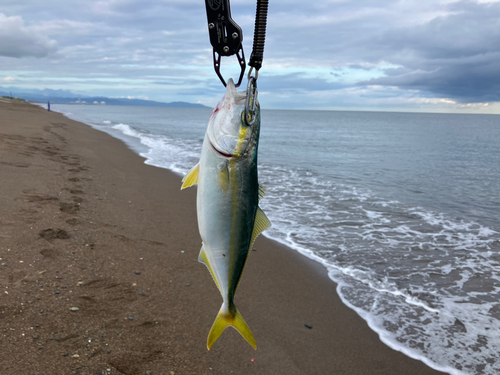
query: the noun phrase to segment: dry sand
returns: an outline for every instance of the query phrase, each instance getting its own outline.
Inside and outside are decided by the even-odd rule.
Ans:
[[[0,321],[0,375],[59,374],[325,374],[438,374],[427,366],[385,346],[363,320],[341,302],[323,267],[262,236],[258,239],[252,252],[236,297],[236,303],[254,333],[259,348],[256,352],[233,329],[228,329],[209,352],[206,348],[206,338],[222,300],[206,268],[197,262],[201,241],[198,234],[195,207],[195,188],[180,192],[180,177],[167,170],[149,166],[119,140],[53,112],[28,104],[1,102],[0,107],[0,259]]]

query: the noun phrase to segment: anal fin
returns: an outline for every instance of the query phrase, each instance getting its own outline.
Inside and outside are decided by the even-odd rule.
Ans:
[[[199,254],[198,261],[201,263],[205,264],[209,271],[213,279],[217,286],[217,287],[221,293],[222,294],[219,284],[211,266],[203,246],[202,247]]]

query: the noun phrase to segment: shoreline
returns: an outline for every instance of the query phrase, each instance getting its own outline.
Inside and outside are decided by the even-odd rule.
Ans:
[[[151,370],[153,374],[185,373],[242,374],[435,374],[439,372],[386,346],[359,316],[341,301],[324,266],[267,237],[258,238],[242,279],[235,301],[254,334],[259,349],[255,351],[233,330],[226,331],[209,353],[205,348],[206,336],[221,303],[221,298],[206,268],[196,262],[201,242],[196,225],[195,188],[180,192],[180,176],[174,172],[145,164],[144,159],[111,135],[34,105],[0,103],[0,170],[3,176],[1,201],[0,256],[7,266],[0,268],[0,284],[9,297],[0,303],[11,313],[22,310],[14,319],[0,313],[2,345],[9,354],[0,360],[0,365],[13,373],[19,370],[19,359],[28,355],[26,375],[46,371],[92,373],[110,368],[112,373],[141,374]],[[4,249],[24,249],[14,256]],[[75,313],[69,307],[79,307]]]

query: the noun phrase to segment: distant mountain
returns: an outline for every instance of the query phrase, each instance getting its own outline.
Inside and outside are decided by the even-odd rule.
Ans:
[[[99,103],[104,102],[108,105],[146,106],[161,107],[174,107],[197,108],[209,108],[201,104],[182,102],[176,102],[166,103],[149,100],[137,99],[98,97],[94,97],[79,95],[67,90],[56,90],[46,89],[42,90],[34,89],[22,89],[14,87],[0,87],[0,96],[10,96],[12,91],[13,96],[31,101],[44,103],[48,101],[54,104],[68,104],[72,103],[81,104],[93,104],[95,101]]]

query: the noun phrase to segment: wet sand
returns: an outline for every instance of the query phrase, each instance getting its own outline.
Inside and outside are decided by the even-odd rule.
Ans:
[[[234,329],[228,329],[209,352],[206,348],[207,333],[223,301],[207,270],[197,259],[201,243],[197,228],[194,187],[180,192],[181,177],[167,170],[145,165],[144,159],[131,151],[119,140],[61,115],[30,104],[0,102],[0,306],[0,374],[26,374],[299,374],[439,374],[425,365],[385,346],[363,320],[341,302],[324,268],[289,249],[263,237],[259,237],[251,254],[236,297],[236,304],[254,333],[259,348],[255,351]]]

